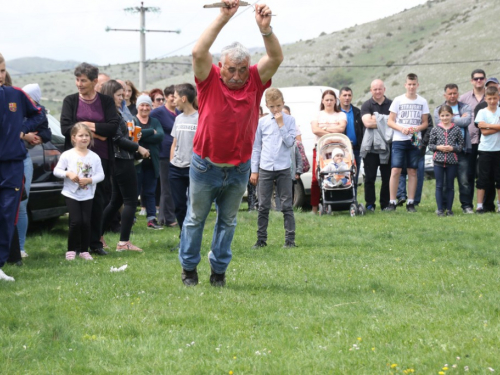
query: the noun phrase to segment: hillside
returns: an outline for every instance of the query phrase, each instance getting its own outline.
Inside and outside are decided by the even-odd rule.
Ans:
[[[442,93],[444,85],[451,82],[458,83],[461,92],[469,91],[470,87],[469,79],[471,70],[479,67],[485,69],[488,76],[500,76],[500,70],[496,63],[486,62],[471,63],[466,61],[497,60],[496,48],[485,48],[496,44],[496,34],[491,26],[496,24],[497,12],[496,0],[461,0],[459,7],[454,0],[435,0],[386,18],[329,34],[323,33],[316,38],[283,46],[285,60],[274,79],[274,86],[326,85],[337,87],[348,85],[354,90],[354,104],[359,105],[369,97],[370,82],[375,78],[381,78],[386,82],[387,96],[392,98],[404,92],[404,78],[408,72],[418,73],[420,80],[420,94],[428,100],[432,107],[442,101]],[[65,71],[17,76],[13,77],[15,85],[22,86],[28,83],[37,82],[41,85],[44,98],[51,99],[47,106],[57,115],[64,96],[75,91],[72,68]],[[149,61],[147,65],[147,89],[185,82],[193,82],[189,56],[177,56],[164,59]],[[138,81],[138,63],[99,67],[103,71],[113,77]],[[252,57],[253,62],[257,61],[261,54],[255,53]]]
[[[60,61],[46,58],[34,57],[28,57],[26,58],[22,58],[14,59],[9,61],[9,71],[13,74],[20,74],[43,73],[62,70],[71,69],[77,66],[80,62],[68,60],[66,61]]]

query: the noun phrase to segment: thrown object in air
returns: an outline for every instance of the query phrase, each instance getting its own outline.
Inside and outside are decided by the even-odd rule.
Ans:
[[[207,8],[223,8],[221,7],[227,8],[229,7],[226,3],[222,2],[217,2],[219,3],[207,4],[202,7]],[[240,1],[239,6],[247,6],[251,4],[249,3],[244,1]]]

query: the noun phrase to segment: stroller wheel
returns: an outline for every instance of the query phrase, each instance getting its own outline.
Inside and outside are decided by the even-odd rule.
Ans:
[[[329,205],[326,207],[326,211],[328,215],[332,215],[333,213],[332,207],[333,206]]]
[[[355,217],[357,213],[358,210],[356,204],[352,203],[350,206],[350,213],[351,217]]]
[[[363,204],[359,204],[358,207],[358,212],[361,216],[365,215],[366,211],[366,210]]]

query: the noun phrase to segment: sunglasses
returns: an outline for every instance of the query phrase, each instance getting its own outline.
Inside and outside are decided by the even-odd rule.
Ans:
[[[155,98],[155,101],[158,102],[164,102],[165,99],[163,98]]]
[[[485,80],[485,77],[476,77],[471,79],[475,80],[473,81],[478,81]]]

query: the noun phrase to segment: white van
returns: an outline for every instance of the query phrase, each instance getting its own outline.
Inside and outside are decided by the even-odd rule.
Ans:
[[[301,207],[310,203],[310,195],[312,175],[313,148],[315,147],[316,137],[312,132],[311,127],[311,122],[316,116],[320,109],[322,93],[327,90],[333,90],[338,98],[339,90],[325,86],[304,86],[300,87],[292,87],[278,88],[283,93],[285,105],[290,106],[291,114],[295,119],[297,124],[302,134],[302,140],[308,160],[312,168],[308,172],[301,175],[301,180],[295,186],[294,207]],[[264,113],[268,113],[264,95],[262,98],[261,103]]]

